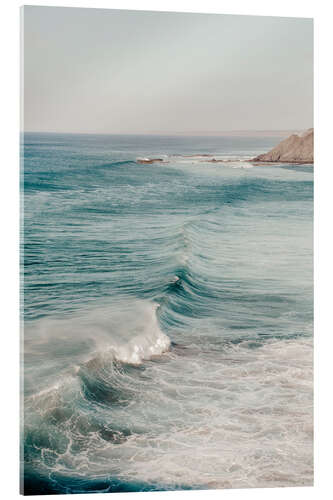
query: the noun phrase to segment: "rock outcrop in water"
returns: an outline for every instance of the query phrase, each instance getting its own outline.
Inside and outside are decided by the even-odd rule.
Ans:
[[[252,159],[252,162],[276,162],[301,163],[313,163],[314,159],[313,147],[314,145],[314,131],[312,127],[302,134],[301,135],[293,134],[281,142],[269,152],[260,155]]]
[[[163,159],[159,158],[137,158],[136,161],[137,163],[144,164],[150,164],[158,162],[163,162]]]

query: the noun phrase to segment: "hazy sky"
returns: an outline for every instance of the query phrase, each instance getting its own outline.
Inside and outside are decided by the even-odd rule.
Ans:
[[[313,126],[313,24],[311,19],[238,16],[215,14],[189,14],[50,7],[24,7],[24,130],[29,131],[107,133],[205,133],[238,130],[276,130],[303,129]]]

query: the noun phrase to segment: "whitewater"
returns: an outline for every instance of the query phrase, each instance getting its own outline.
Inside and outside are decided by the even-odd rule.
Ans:
[[[22,373],[22,490],[28,494],[139,491],[312,485],[313,479],[313,166],[287,164],[256,166],[247,161],[278,143],[279,137],[185,137],[30,134],[22,136]],[[164,158],[160,164],[137,164],[136,158]],[[209,155],[224,161],[212,163]]]

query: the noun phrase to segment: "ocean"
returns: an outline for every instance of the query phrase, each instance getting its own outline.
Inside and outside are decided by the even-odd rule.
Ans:
[[[22,321],[23,404],[21,488],[28,494],[205,489],[313,485],[313,165],[277,165],[254,166],[246,160],[268,150],[281,140],[277,137],[185,137],[48,134],[25,133],[22,142]],[[163,157],[164,163],[137,164],[136,157]],[[204,155],[212,155],[230,162],[213,163]]]

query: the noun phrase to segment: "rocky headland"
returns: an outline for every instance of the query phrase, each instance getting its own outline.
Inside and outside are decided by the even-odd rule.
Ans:
[[[314,131],[312,127],[302,134],[301,135],[293,134],[282,141],[270,151],[267,153],[261,154],[251,160],[253,162],[260,162],[269,163],[276,162],[280,163],[282,162],[302,164],[309,163],[313,163],[314,159]]]

